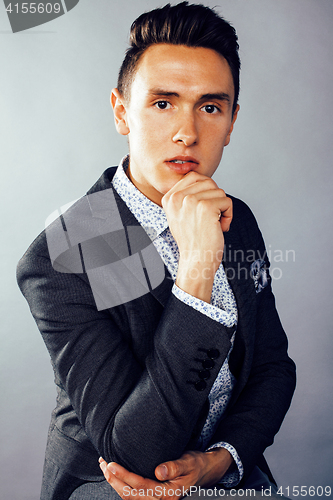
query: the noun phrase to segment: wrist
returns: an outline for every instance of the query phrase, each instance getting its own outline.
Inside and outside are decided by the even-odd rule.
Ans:
[[[176,280],[176,284],[180,289],[193,296],[208,303],[210,303],[214,279],[216,270],[212,269],[211,267],[201,263],[199,263],[192,265],[188,262],[182,263],[180,259]]]
[[[207,459],[207,472],[205,476],[205,482],[204,486],[207,486],[215,484],[219,482],[234,462],[233,458],[229,451],[224,448],[219,448],[206,452],[205,452]]]

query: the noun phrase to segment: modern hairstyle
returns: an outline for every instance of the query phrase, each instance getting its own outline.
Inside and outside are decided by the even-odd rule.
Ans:
[[[233,113],[236,109],[239,92],[239,83],[240,61],[238,52],[239,46],[235,29],[212,9],[200,4],[190,4],[186,1],[173,6],[169,4],[141,15],[132,23],[130,34],[130,44],[119,72],[117,88],[126,100],[130,100],[130,89],[140,58],[146,49],[154,44],[165,44],[184,45],[190,47],[201,47],[213,49],[226,59],[229,65],[233,79],[235,93],[233,107]]]

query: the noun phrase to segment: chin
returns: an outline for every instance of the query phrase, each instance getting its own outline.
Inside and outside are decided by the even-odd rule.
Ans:
[[[166,186],[164,185],[160,191],[163,197],[168,191],[169,191],[173,188],[178,181],[174,181],[176,182],[173,182]]]
[[[164,194],[174,187],[185,175],[186,174],[176,174],[171,177],[163,182],[163,186],[160,187],[162,188]]]

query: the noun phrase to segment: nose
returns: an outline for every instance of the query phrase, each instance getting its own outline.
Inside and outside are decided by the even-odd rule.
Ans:
[[[195,116],[190,112],[184,112],[181,116],[177,116],[177,121],[176,130],[177,130],[173,137],[173,142],[179,142],[183,143],[186,147],[196,144],[198,141],[198,133],[197,126],[195,120]]]

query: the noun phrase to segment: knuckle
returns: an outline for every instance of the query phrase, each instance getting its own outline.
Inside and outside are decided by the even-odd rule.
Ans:
[[[202,213],[206,211],[210,204],[211,203],[209,199],[200,199],[198,202],[198,209],[200,213]]]
[[[188,194],[184,197],[183,202],[185,206],[189,206],[191,207],[196,204],[196,198],[194,194]]]
[[[176,462],[172,462],[170,465],[170,471],[173,476],[179,475],[180,471],[180,468],[178,463]]]
[[[104,473],[104,475],[107,481],[111,484],[112,482],[113,476],[108,470],[107,468]]]
[[[201,178],[201,174],[199,174],[199,173],[192,170],[193,171],[188,172],[187,177],[190,178],[197,179]]]
[[[169,195],[169,199],[170,203],[175,204],[177,205],[179,202],[182,196],[180,192],[179,191],[175,191]]]
[[[206,185],[207,183],[207,187],[211,189],[217,189],[218,187],[216,183],[213,179],[209,178],[208,178],[204,181],[205,183]]]
[[[184,196],[184,203],[194,203],[196,201],[196,197],[195,194],[190,193]]]

